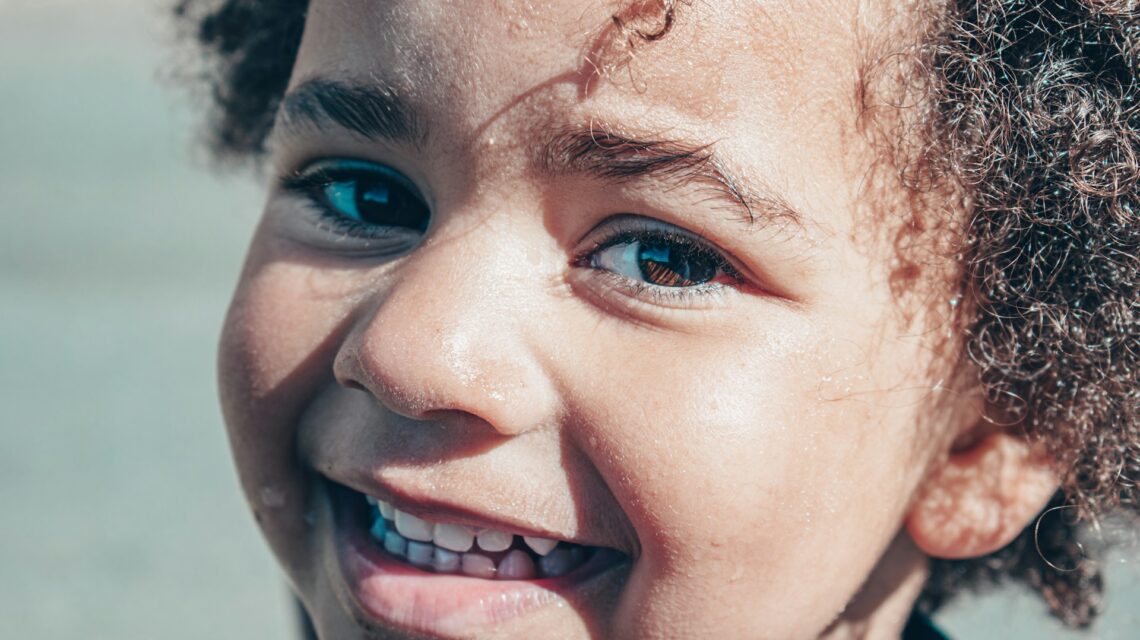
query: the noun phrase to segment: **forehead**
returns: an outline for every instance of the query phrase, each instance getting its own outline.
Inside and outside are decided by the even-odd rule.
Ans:
[[[807,1],[679,3],[676,25],[665,38],[649,44],[631,35],[631,31],[658,31],[663,17],[659,2],[640,3],[567,0],[542,2],[499,0],[492,2],[313,0],[294,82],[325,73],[382,79],[418,99],[424,106],[447,105],[449,120],[484,127],[513,108],[550,114],[551,102],[617,110],[619,115],[692,123],[700,121],[725,123],[745,115],[757,118],[791,113],[821,103],[845,108],[844,115],[853,115],[852,99],[859,52],[856,31],[863,19],[856,3]],[[615,17],[630,28],[622,30],[615,23]]]
[[[488,141],[496,142],[495,154],[543,137],[542,131],[586,123],[651,135],[662,132],[717,147],[719,153],[775,187],[798,210],[849,210],[858,189],[853,183],[866,171],[867,152],[856,134],[855,95],[868,33],[884,20],[865,3],[812,0],[678,3],[675,24],[665,37],[649,43],[632,32],[657,32],[663,24],[662,3],[564,0],[546,2],[499,0],[492,2],[313,0],[292,85],[324,76],[391,86],[405,97],[438,140],[456,150],[479,149],[491,158]]]

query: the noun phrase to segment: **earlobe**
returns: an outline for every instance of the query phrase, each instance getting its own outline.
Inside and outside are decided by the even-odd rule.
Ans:
[[[947,559],[956,559],[981,556],[996,551],[1013,540],[1044,507],[1056,491],[1059,482],[1052,458],[1021,436],[994,430],[962,449],[952,451],[943,463],[932,468],[906,518],[906,528],[917,546],[930,556]]]

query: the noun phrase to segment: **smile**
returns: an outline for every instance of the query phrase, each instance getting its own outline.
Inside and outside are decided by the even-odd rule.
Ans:
[[[389,503],[372,496],[365,496],[370,509],[370,537],[390,555],[404,560],[413,566],[438,573],[461,574],[482,579],[521,580],[562,576],[585,564],[599,549],[547,538],[514,534],[493,528],[481,528],[429,521],[399,510]]]
[[[337,529],[337,552],[346,586],[361,614],[384,625],[443,637],[466,636],[476,629],[500,625],[552,604],[581,602],[601,592],[611,580],[621,580],[630,566],[629,556],[615,549],[544,537],[525,531],[510,531],[508,526],[495,527],[493,521],[471,516],[464,522],[454,522],[420,504],[398,504],[333,483],[328,483]]]

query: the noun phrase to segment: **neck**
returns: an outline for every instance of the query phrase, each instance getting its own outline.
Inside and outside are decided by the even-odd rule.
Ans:
[[[844,611],[825,631],[819,640],[898,640],[929,574],[929,560],[914,544],[905,532],[899,532],[868,579]]]

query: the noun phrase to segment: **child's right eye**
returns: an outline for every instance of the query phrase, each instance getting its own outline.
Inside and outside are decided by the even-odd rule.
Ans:
[[[420,235],[427,229],[431,215],[429,208],[413,183],[400,173],[384,165],[356,160],[330,160],[319,162],[284,180],[283,185],[286,190],[303,196],[316,205],[325,219],[334,225],[334,229],[346,235],[356,237],[373,237],[397,231],[412,231]]]

